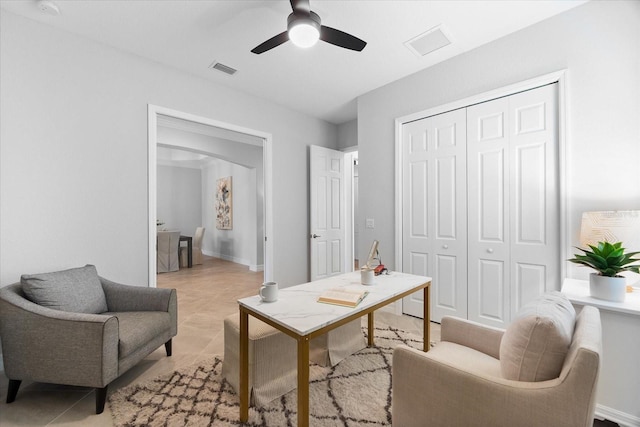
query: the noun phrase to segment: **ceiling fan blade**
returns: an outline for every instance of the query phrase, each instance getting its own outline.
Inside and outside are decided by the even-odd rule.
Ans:
[[[288,41],[289,39],[288,33],[289,32],[285,31],[269,39],[251,50],[252,53],[259,54],[263,53],[280,45]]]
[[[309,0],[290,0],[290,3],[292,8],[294,12],[302,12],[308,15],[311,10],[310,7]]]
[[[356,51],[362,51],[367,43],[364,41],[354,36],[339,30],[322,25],[320,32],[320,39],[326,42],[337,46]]]

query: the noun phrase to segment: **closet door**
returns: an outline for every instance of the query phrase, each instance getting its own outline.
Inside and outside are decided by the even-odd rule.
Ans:
[[[553,84],[474,106],[468,108],[468,142],[469,274],[469,319],[497,327],[506,327],[514,313],[529,300],[547,290],[559,289],[559,191],[558,184],[557,85]]]
[[[469,266],[468,274],[469,319],[493,326],[503,327],[509,322],[510,283],[508,262],[510,233],[509,220],[509,168],[510,160],[508,127],[509,119],[508,98],[502,98],[468,107],[468,132],[467,136],[468,168],[468,244]]]
[[[444,315],[467,316],[466,199],[466,111],[461,109],[405,124],[402,129],[403,167],[403,271],[432,277],[431,300],[432,320],[439,321]],[[403,299],[403,311],[414,316],[423,317],[423,293],[419,292]]]
[[[510,256],[511,296],[510,309],[512,317],[525,304],[533,298],[547,291],[560,290],[560,217],[558,163],[557,83],[517,94],[508,98],[511,116],[510,164],[511,188],[510,206],[511,218],[510,226],[511,232]]]

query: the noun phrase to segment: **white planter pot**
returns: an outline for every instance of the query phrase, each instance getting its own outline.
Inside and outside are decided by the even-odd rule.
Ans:
[[[591,297],[614,302],[624,302],[626,293],[626,278],[622,277],[611,277],[601,276],[597,273],[591,273],[589,282],[590,286],[590,293]]]

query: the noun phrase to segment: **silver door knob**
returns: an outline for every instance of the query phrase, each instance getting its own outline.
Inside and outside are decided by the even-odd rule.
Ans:
[[[321,237],[321,236],[314,233],[314,234],[311,235],[312,238],[316,238]]]
[[[445,249],[448,249],[449,246],[446,244],[442,246],[444,250]]]
[[[487,252],[491,254],[492,253],[495,251],[491,248],[490,248],[486,250],[488,251]]]

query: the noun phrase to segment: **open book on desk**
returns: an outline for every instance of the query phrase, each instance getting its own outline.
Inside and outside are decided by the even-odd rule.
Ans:
[[[330,289],[322,293],[319,297],[318,302],[343,306],[350,307],[355,307],[368,295],[368,291],[351,290],[338,288]]]

